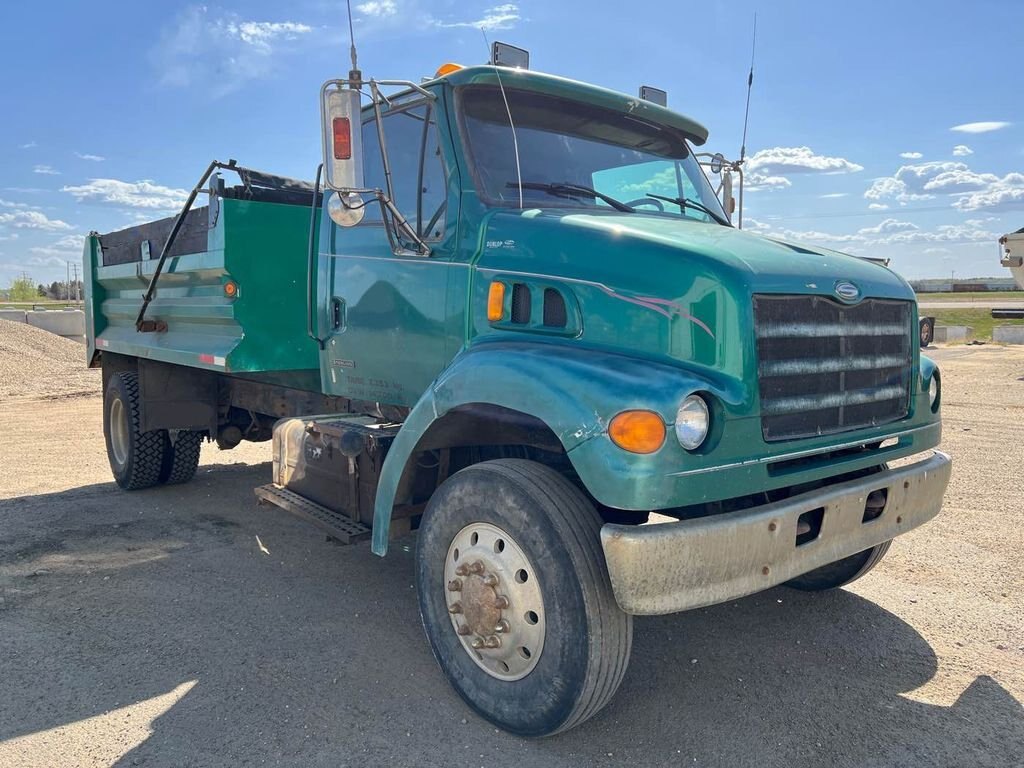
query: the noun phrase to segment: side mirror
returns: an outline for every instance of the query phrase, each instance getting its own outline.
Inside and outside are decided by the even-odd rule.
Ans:
[[[723,165],[725,161],[724,155],[721,153],[716,153],[712,158],[710,164],[710,169],[713,175],[717,175],[721,173]]]
[[[344,87],[337,81],[328,81],[321,89],[323,163],[325,171],[325,183],[328,188],[338,191],[364,188],[360,91]]]
[[[731,217],[736,209],[736,200],[733,194],[732,172],[726,171],[722,176],[722,182],[721,191],[723,208]]]

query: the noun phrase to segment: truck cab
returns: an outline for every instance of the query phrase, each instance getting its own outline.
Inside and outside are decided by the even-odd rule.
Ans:
[[[723,602],[780,584],[812,590],[837,588],[872,569],[896,537],[938,514],[952,463],[936,448],[941,436],[939,371],[919,349],[915,297],[907,282],[881,264],[831,251],[759,237],[734,227],[695,156],[709,135],[700,123],[648,100],[529,70],[491,66],[445,67],[433,78],[384,96],[384,83],[357,77],[327,83],[322,90],[324,165],[307,197],[311,225],[303,232],[293,222],[301,212],[224,200],[203,253],[170,259],[165,297],[156,289],[164,264],[139,263],[137,275],[103,264],[103,235],[85,244],[91,363],[104,366],[110,460],[116,476],[136,443],[174,463],[173,441],[217,438],[223,448],[240,439],[274,439],[274,480],[260,497],[314,520],[333,520],[384,556],[391,535],[418,528],[417,579],[421,615],[432,650],[455,690],[481,715],[514,733],[535,736],[565,731],[597,713],[617,689],[628,664],[633,615],[669,613]],[[248,263],[276,259],[273,285],[240,276]],[[221,353],[192,360],[206,342],[206,327]],[[291,233],[270,249],[270,220]],[[231,296],[201,287],[204,280],[235,288]],[[125,318],[141,298],[145,302],[134,329]],[[270,310],[287,318],[287,332],[271,327]],[[136,487],[162,482],[155,468]],[[271,359],[270,346],[295,353]],[[190,402],[189,417],[172,404]]]

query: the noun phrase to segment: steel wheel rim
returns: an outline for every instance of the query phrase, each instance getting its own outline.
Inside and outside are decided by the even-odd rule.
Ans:
[[[109,421],[110,425],[111,445],[115,460],[120,465],[124,465],[127,461],[129,450],[130,441],[127,417],[123,402],[120,398],[115,398],[111,404]]]
[[[546,629],[546,620],[538,573],[521,547],[507,532],[492,524],[480,522],[468,525],[457,533],[450,544],[445,563],[443,589],[452,626],[461,645],[472,660],[489,675],[504,681],[520,680],[534,670],[542,654]]]

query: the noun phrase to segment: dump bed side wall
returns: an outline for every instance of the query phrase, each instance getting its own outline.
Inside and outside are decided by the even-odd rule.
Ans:
[[[277,380],[318,381],[318,347],[306,334],[307,290],[307,257],[309,210],[306,206],[221,198],[212,208],[206,251],[174,256],[167,260],[146,318],[166,322],[166,332],[137,333],[135,320],[163,243],[154,244],[148,260],[104,266],[98,250],[102,238],[92,234],[85,244],[87,327],[90,360],[95,361],[95,352],[107,351],[231,373],[276,375]],[[229,280],[237,285],[237,297],[229,298],[224,291]]]

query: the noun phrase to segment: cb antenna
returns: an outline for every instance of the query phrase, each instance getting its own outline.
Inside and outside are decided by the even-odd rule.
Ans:
[[[751,62],[748,77],[748,87],[747,91],[743,131],[739,163],[742,164],[745,158],[747,132],[749,117],[750,97],[752,88],[754,61],[756,46],[756,24],[757,16],[755,11],[753,22],[752,48],[751,57]]]
[[[357,59],[357,54],[354,35],[351,4],[351,0],[346,0],[347,6],[348,23],[350,32],[350,46],[351,68],[349,75],[349,80],[352,81],[351,87],[358,89],[362,83],[361,72],[358,68]]]

